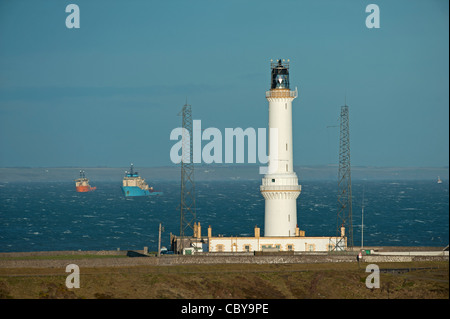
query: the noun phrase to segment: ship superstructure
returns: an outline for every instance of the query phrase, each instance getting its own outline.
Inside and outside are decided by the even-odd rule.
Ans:
[[[143,178],[139,176],[138,172],[134,172],[133,164],[131,164],[130,171],[126,171],[123,180],[122,190],[125,196],[140,196],[159,195],[163,193],[155,191],[154,192],[153,188],[148,185]]]
[[[80,176],[79,178],[75,180],[76,184],[76,191],[79,192],[87,192],[92,191],[96,189],[96,187],[91,187],[89,183],[89,179],[87,178],[86,178],[84,170],[80,170]]]

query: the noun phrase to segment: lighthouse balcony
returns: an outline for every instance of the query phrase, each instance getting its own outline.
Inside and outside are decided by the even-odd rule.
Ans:
[[[269,91],[266,91],[266,98],[297,98],[298,94],[297,87],[294,92],[288,89],[273,89]]]
[[[301,185],[261,185],[260,187],[260,191],[263,192],[301,192]]]
[[[263,197],[267,200],[295,200],[300,195],[301,191],[301,185],[275,185],[271,186],[261,185],[260,190]]]

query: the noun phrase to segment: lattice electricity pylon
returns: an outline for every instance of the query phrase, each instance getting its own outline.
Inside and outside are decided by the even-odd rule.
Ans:
[[[338,184],[338,205],[339,203],[337,218],[337,237],[340,237],[336,245],[337,251],[343,244],[345,237],[341,233],[341,227],[345,227],[345,231],[347,234],[347,247],[353,247],[353,236],[352,213],[352,195],[351,176],[350,153],[349,115],[348,105],[341,106],[340,123],[340,138],[339,161]]]
[[[194,169],[193,158],[193,126],[191,105],[188,105],[186,100],[186,104],[182,107],[182,126],[183,130],[182,139],[182,149],[181,172],[181,188],[180,211],[180,237],[182,238],[188,235],[193,235],[194,225],[196,221],[195,194]]]

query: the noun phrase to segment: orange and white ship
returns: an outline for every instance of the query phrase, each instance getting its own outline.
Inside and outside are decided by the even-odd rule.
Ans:
[[[82,170],[80,170],[80,176],[79,178],[75,180],[76,184],[76,191],[79,192],[87,192],[92,191],[96,189],[96,187],[91,187],[89,184],[89,178],[88,180],[85,176],[85,172]]]

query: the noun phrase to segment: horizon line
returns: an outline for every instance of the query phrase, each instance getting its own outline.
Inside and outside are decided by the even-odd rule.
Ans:
[[[129,166],[99,166],[79,166],[69,165],[65,166],[60,166],[0,166],[0,169],[15,169],[22,168],[26,169],[41,168],[95,168],[119,168],[121,169]],[[449,166],[395,166],[397,165],[389,166],[360,165],[352,165],[351,168],[400,168],[421,169],[434,168],[445,169],[449,169]],[[220,167],[224,168],[229,167],[247,167],[260,166],[260,164],[254,163],[216,163],[212,164],[194,163],[195,166],[200,167]],[[340,166],[337,164],[294,164],[294,167],[321,167],[323,168],[336,167]],[[180,164],[173,164],[171,165],[147,166],[139,166],[139,168],[176,168],[180,166]]]

